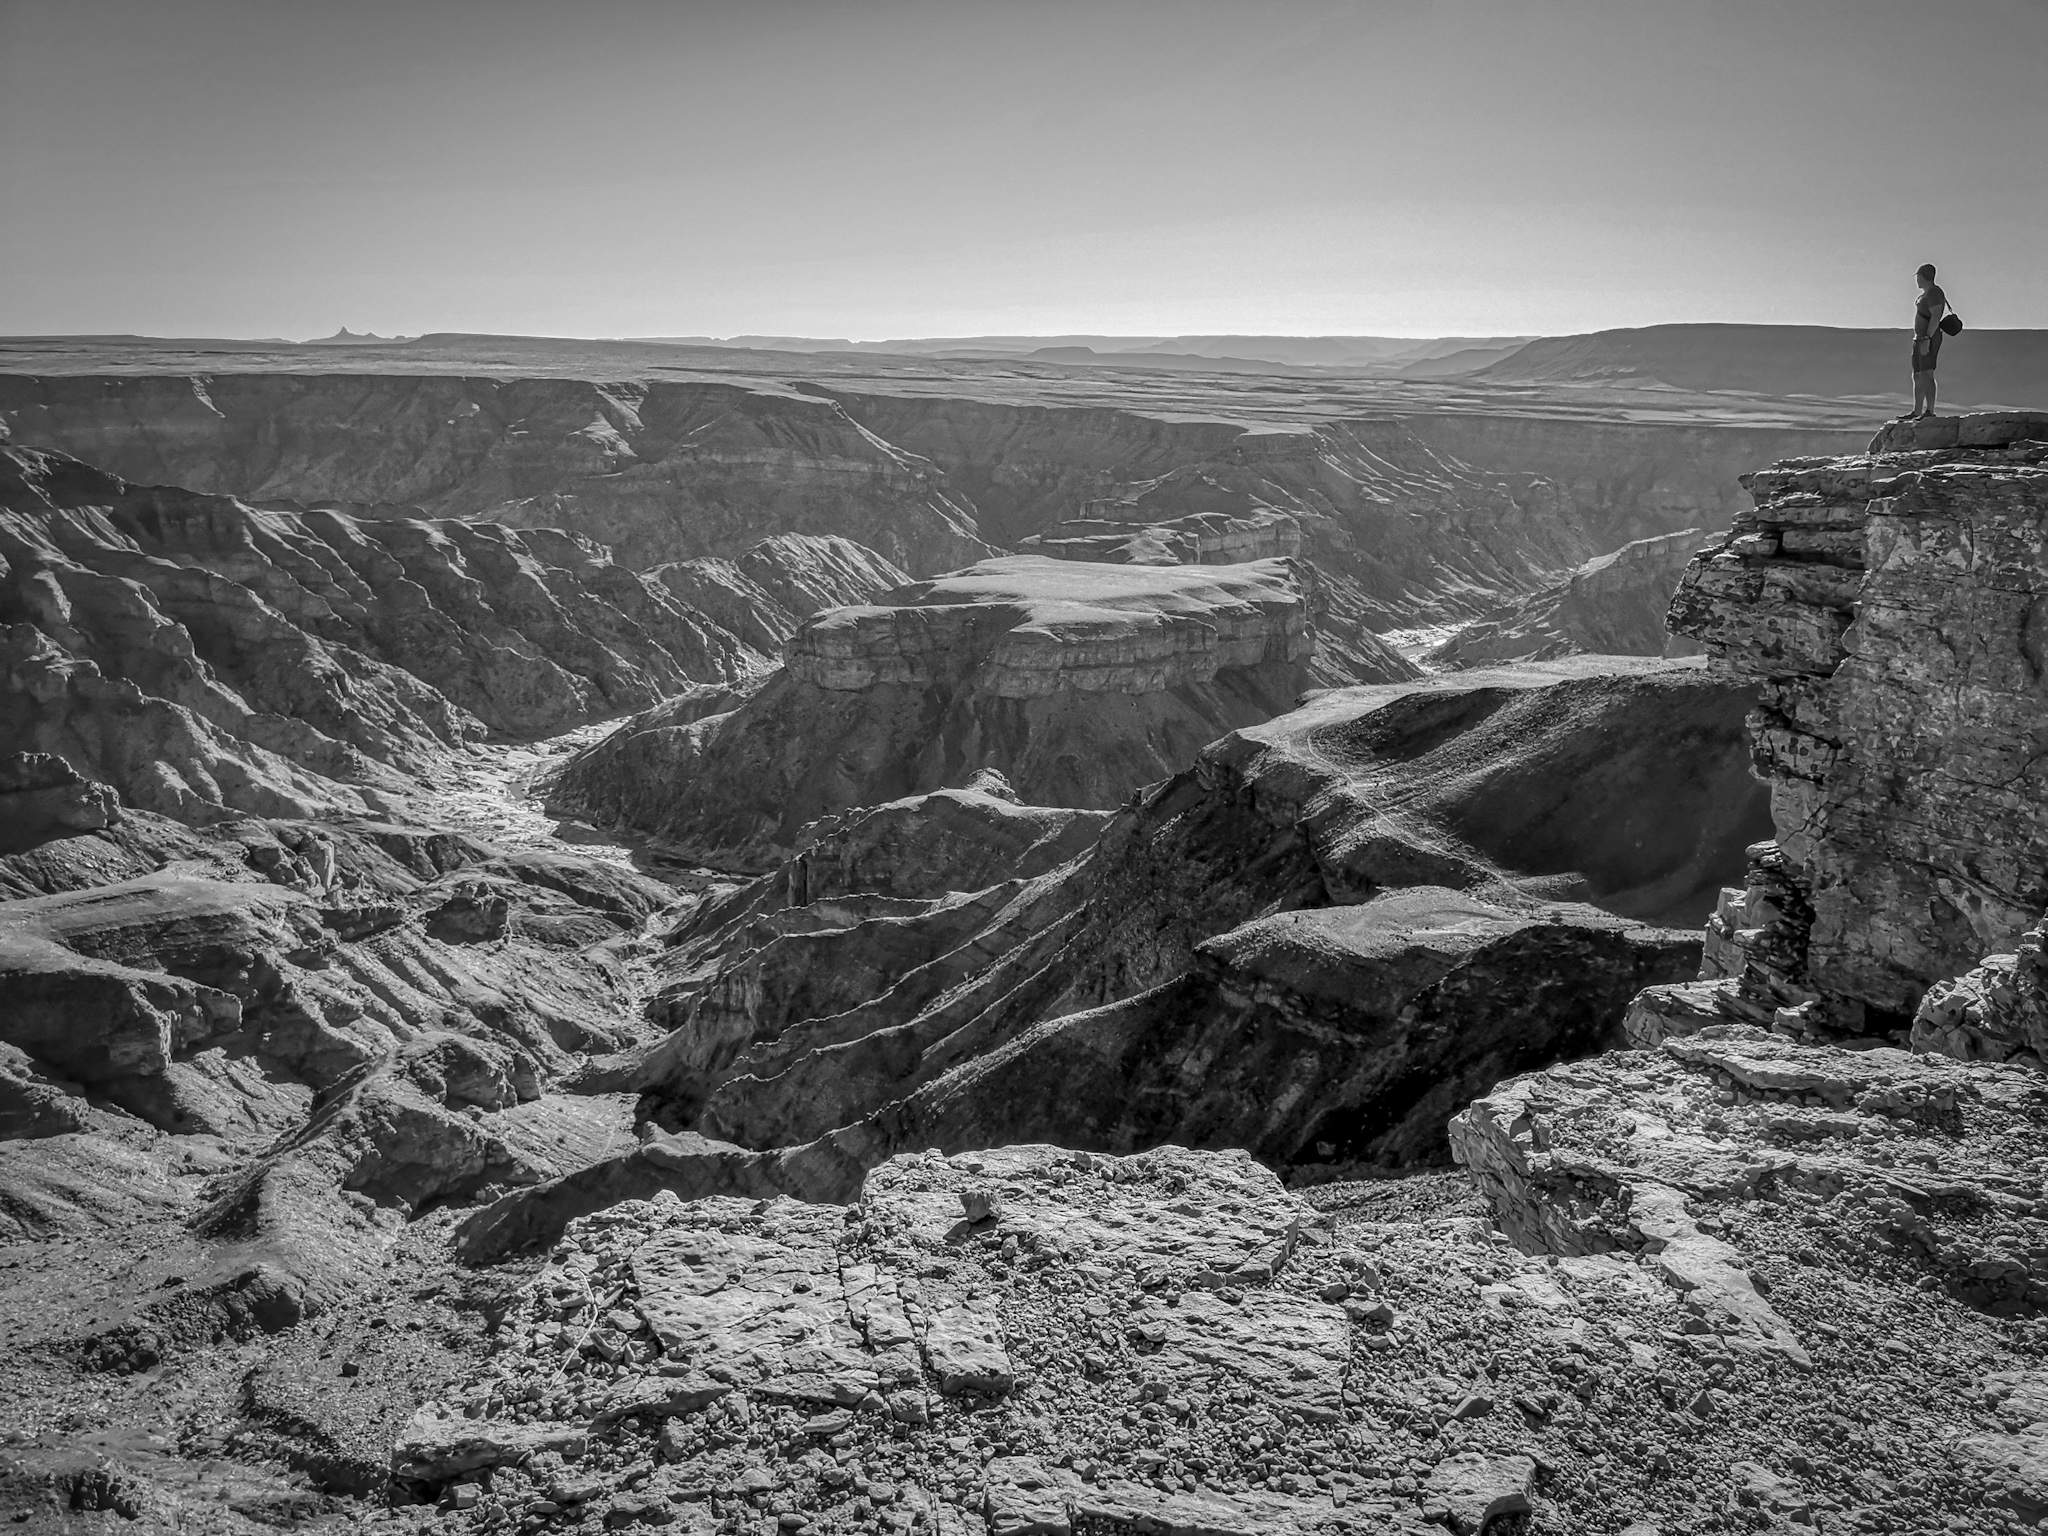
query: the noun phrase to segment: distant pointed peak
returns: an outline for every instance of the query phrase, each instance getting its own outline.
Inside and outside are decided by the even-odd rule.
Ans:
[[[373,332],[355,333],[344,325],[331,336],[316,338],[308,344],[360,344],[403,340],[399,337],[385,337]]]

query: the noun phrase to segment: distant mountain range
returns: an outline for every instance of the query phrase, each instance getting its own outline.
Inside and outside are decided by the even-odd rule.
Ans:
[[[1472,349],[1504,355],[1533,337],[1435,337],[1215,335],[1208,336],[998,335],[853,341],[841,338],[746,335],[733,337],[685,336],[630,338],[666,344],[800,352],[847,352],[961,356],[1067,354],[1053,360],[1118,361],[1191,357],[1316,367],[1376,367],[1421,362]]]
[[[1848,398],[1899,395],[1908,388],[1910,343],[1908,330],[1776,325],[1679,324],[1537,339],[1461,377],[1488,383],[1650,385],[1681,390]],[[2048,330],[1969,330],[1944,344],[1940,374],[1944,399],[1959,404],[2039,405],[2048,401]]]
[[[154,347],[200,352],[347,348],[418,364],[444,355],[453,366],[480,344],[535,353],[578,347],[780,352],[799,355],[945,358],[1020,367],[1296,376],[1335,373],[1427,383],[1646,390],[1848,400],[1905,398],[1909,386],[1906,329],[1686,323],[1554,337],[1204,336],[968,336],[861,341],[795,336],[651,337],[610,340],[434,333],[411,338],[384,338],[347,331],[308,342],[211,338],[151,338],[131,335],[0,337],[0,343],[32,353]],[[1952,405],[2040,406],[2048,402],[2048,330],[1971,330],[1945,344],[1941,399]]]

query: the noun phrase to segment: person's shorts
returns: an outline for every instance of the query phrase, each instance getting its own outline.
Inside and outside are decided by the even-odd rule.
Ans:
[[[1938,333],[1924,343],[1916,339],[1912,349],[1912,372],[1931,372],[1936,370],[1941,337]]]

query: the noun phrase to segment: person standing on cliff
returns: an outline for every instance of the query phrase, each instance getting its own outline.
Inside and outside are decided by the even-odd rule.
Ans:
[[[1943,337],[1940,323],[1947,308],[1945,293],[1935,280],[1937,267],[1930,263],[1919,266],[1916,276],[1920,294],[1916,303],[1912,346],[1913,410],[1905,419],[1914,420],[1934,415],[1937,359]]]

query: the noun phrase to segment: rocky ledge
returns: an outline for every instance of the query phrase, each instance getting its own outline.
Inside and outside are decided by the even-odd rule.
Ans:
[[[788,640],[784,667],[744,703],[711,717],[682,721],[660,709],[627,725],[568,764],[553,785],[554,801],[591,819],[642,827],[716,864],[760,867],[789,853],[803,824],[823,815],[963,782],[980,768],[996,769],[1032,804],[1113,807],[1137,785],[1166,776],[1217,735],[1290,708],[1306,681],[1304,665],[1313,648],[1302,574],[1290,561],[1185,568],[1090,564],[1024,556],[988,561],[950,576],[899,588],[878,603],[818,613]]]
[[[1936,1009],[1916,1037],[1962,1054],[2040,1054],[2042,1039],[2022,1026],[1975,1028],[1987,1011],[1928,991],[1991,954],[2013,975],[2016,947],[2048,907],[2048,447],[2048,416],[2004,413],[1891,424],[1863,458],[1788,461],[1745,478],[1756,507],[1690,565],[1671,609],[1671,627],[1702,642],[1717,668],[1759,689],[1753,731],[1758,768],[1770,784],[1777,841],[1756,849],[1746,888],[1729,892],[1715,921],[1707,983],[1644,1009],[1641,1034],[1713,1017],[1742,1017],[1819,1038],[1904,1033],[1923,1003]]]
[[[1293,1194],[1244,1154],[1164,1148],[1124,1158],[1039,1146],[901,1156],[874,1170],[848,1205],[654,1194],[576,1221],[508,1307],[491,1366],[453,1397],[423,1406],[393,1447],[399,1485],[471,1521],[717,1532],[934,1532],[954,1536],[1306,1536],[1310,1533],[1600,1531],[2017,1529],[2048,1509],[2048,1377],[2039,1369],[2042,1250],[2048,1089],[1998,1069],[1904,1056],[1810,1050],[1730,1027],[1652,1052],[1624,1053],[1504,1083],[1455,1122],[1456,1144],[1501,1219],[1496,1231],[1454,1192],[1351,1185]]]

